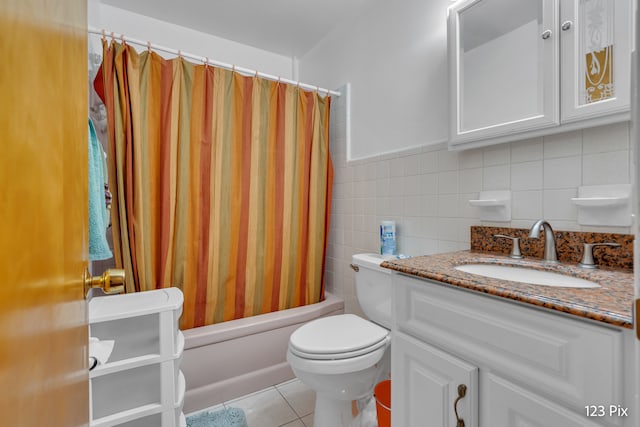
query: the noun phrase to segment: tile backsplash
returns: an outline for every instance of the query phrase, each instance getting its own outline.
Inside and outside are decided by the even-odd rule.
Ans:
[[[347,127],[341,105],[337,101],[332,107],[331,149],[335,172],[331,221],[326,267],[327,289],[345,298],[347,312],[361,313],[355,298],[354,275],[349,266],[353,253],[379,251],[378,225],[380,220],[396,220],[398,253],[410,255],[421,255],[469,249],[471,225],[528,228],[538,219],[545,218],[557,230],[630,234],[630,227],[596,227],[582,226],[577,223],[577,210],[570,199],[577,196],[578,187],[584,185],[623,184],[631,182],[631,150],[629,126],[627,122],[458,152],[448,151],[445,143],[422,147],[351,162],[346,161]],[[512,190],[512,221],[496,223],[480,221],[477,208],[470,206],[468,200],[477,198],[480,190]]]

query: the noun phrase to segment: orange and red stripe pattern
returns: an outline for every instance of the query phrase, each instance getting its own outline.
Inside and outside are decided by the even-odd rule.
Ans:
[[[324,263],[328,232],[333,171],[329,151],[329,120],[330,98],[292,86],[209,66],[193,64],[181,58],[166,60],[153,52],[138,53],[126,44],[104,42],[103,70],[109,131],[109,162],[111,186],[114,194],[112,219],[116,260],[129,276],[128,292],[175,286],[183,290],[185,300],[181,328],[190,328],[318,302],[323,298]]]

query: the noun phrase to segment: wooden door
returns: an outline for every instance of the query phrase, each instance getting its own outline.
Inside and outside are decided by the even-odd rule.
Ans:
[[[634,379],[634,389],[636,396],[640,396],[640,279],[640,249],[640,171],[638,167],[640,161],[640,56],[638,51],[640,47],[640,8],[637,2],[634,2],[633,11],[635,25],[634,30],[634,37],[631,65],[631,142],[634,165],[632,178],[633,194],[633,221],[635,239],[634,246],[634,269],[635,307],[634,326],[636,334],[634,362],[632,373],[626,373],[626,377]],[[640,412],[640,398],[636,398],[635,414]],[[640,420],[640,415],[635,416]]]
[[[65,427],[87,425],[89,416],[87,343],[88,339],[86,307],[81,280],[87,257],[87,65],[86,0],[1,0],[0,5],[0,403],[1,425],[14,427],[57,426]]]

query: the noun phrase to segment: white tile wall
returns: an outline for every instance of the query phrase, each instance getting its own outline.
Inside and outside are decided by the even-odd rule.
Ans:
[[[630,183],[630,159],[629,150],[622,150],[624,151],[604,152],[596,154],[585,154],[583,157],[583,181],[584,185],[614,184]]]
[[[581,157],[577,156],[570,156],[572,157],[553,158],[544,160],[544,188],[547,189],[574,188],[580,187],[582,172]]]
[[[577,225],[577,211],[569,198],[576,197],[578,186],[631,182],[631,173],[629,124],[623,123],[459,152],[449,152],[444,144],[357,161],[346,163],[346,134],[344,123],[332,121],[332,156],[335,170],[333,207],[327,264],[327,289],[345,298],[347,312],[362,313],[356,301],[353,272],[349,266],[353,253],[379,251],[378,224],[382,219],[394,219],[397,224],[399,253],[414,255],[469,249],[469,227],[473,224],[529,228],[536,219],[544,217],[558,230],[567,230],[630,233],[631,229],[622,227],[589,227]],[[507,223],[481,223],[478,209],[467,204],[469,199],[477,198],[480,190],[512,189],[512,221]]]
[[[538,161],[519,163],[511,163],[511,189],[512,191],[540,189],[542,187],[543,175],[543,162],[539,160]],[[545,166],[545,174],[546,172],[546,164]]]
[[[484,167],[483,172],[483,190],[506,190],[510,188],[510,165],[500,165],[498,166],[492,166]]]

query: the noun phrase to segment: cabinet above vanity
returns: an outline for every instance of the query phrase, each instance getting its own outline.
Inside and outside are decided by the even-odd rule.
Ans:
[[[628,0],[462,0],[451,6],[448,12],[448,40],[450,79],[450,127],[449,148],[464,149],[629,120],[630,94],[630,59],[632,44],[632,2]]]

